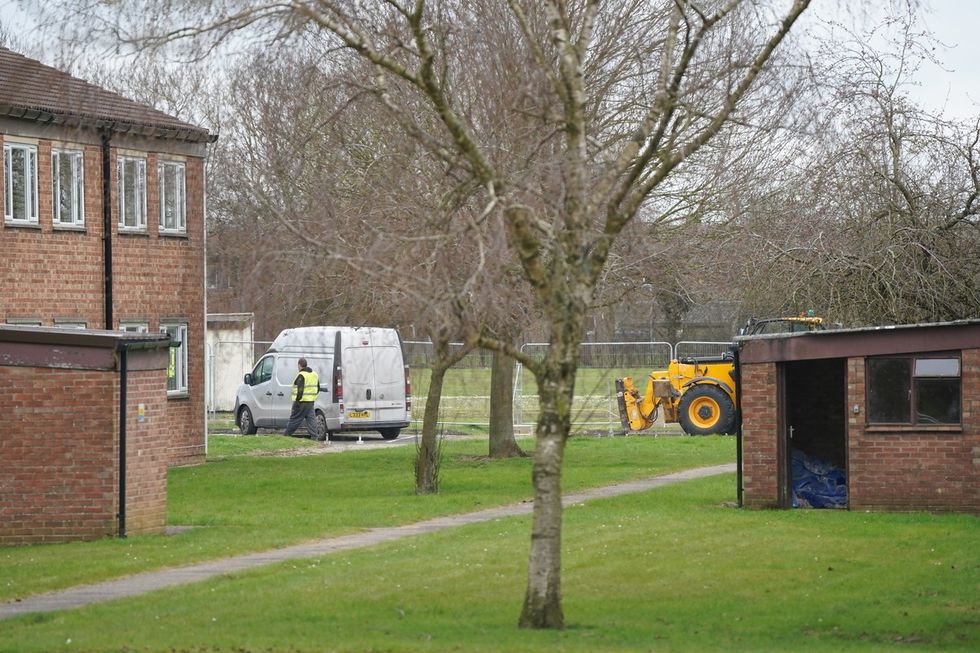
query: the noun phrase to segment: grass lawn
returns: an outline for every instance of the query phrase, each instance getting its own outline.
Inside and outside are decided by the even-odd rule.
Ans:
[[[563,593],[567,628],[560,632],[529,632],[515,628],[525,581],[529,517],[517,517],[463,527],[363,550],[285,564],[129,600],[67,612],[0,622],[0,651],[290,651],[891,651],[980,651],[980,548],[980,524],[975,517],[821,511],[741,511],[723,505],[732,498],[733,475],[683,483],[639,494],[574,506],[565,512]]]
[[[378,450],[286,458],[242,455],[274,447],[310,446],[309,440],[276,436],[210,437],[209,452],[215,461],[198,467],[171,469],[168,481],[168,524],[192,528],[177,535],[137,537],[90,542],[0,549],[0,601],[152,569],[266,549],[366,528],[401,524],[518,501],[531,497],[530,458],[489,463],[478,456],[487,452],[486,440],[444,442],[441,494],[422,498],[414,494],[413,465],[415,450],[411,445]],[[569,491],[735,459],[733,438],[629,438],[574,438],[569,441],[563,487]]]

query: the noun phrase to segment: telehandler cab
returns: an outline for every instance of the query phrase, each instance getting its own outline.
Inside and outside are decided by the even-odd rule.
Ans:
[[[656,370],[650,373],[645,393],[641,397],[631,376],[616,380],[617,399],[623,430],[628,433],[647,429],[655,423],[662,407],[665,423],[679,423],[684,432],[691,435],[724,434],[734,433],[737,426],[735,407],[737,403],[733,353],[727,352],[720,355],[670,360],[667,370]],[[752,335],[803,332],[825,329],[822,318],[806,316],[757,320],[750,319],[738,335]]]

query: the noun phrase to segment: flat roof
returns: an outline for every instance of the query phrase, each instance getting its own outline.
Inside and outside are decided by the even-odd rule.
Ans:
[[[806,332],[745,336],[736,337],[735,341],[741,363],[782,362],[790,361],[873,356],[893,354],[921,353],[980,348],[980,319],[967,319],[947,322],[863,327]]]

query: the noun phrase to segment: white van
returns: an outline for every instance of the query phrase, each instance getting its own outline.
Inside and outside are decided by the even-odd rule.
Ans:
[[[411,421],[411,395],[409,371],[404,359],[400,337],[394,329],[370,327],[336,327],[323,326],[294,328],[282,331],[244,380],[236,396],[235,421],[243,434],[254,434],[258,428],[283,429],[292,410],[291,389],[298,370],[297,361],[303,357],[320,378],[320,393],[315,403],[315,411],[322,433],[334,434],[348,432],[377,431],[386,439],[394,439]]]

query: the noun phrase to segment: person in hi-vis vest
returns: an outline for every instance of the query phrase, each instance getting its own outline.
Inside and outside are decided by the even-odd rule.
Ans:
[[[319,379],[317,374],[309,367],[305,358],[299,358],[298,363],[299,370],[292,387],[292,411],[288,422],[286,426],[285,435],[291,435],[301,424],[305,424],[311,438],[319,440],[325,440],[325,434],[321,434],[315,415],[314,403],[319,392]]]

